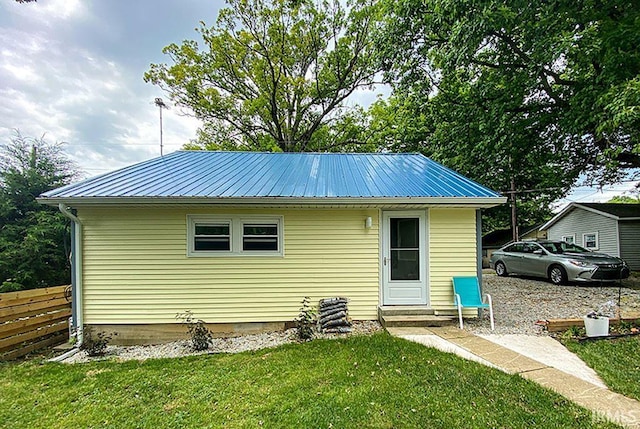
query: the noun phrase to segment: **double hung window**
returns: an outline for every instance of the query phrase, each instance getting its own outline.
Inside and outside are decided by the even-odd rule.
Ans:
[[[583,234],[583,246],[588,249],[591,250],[598,250],[599,248],[598,238],[598,234],[597,232],[595,233],[587,233]]]
[[[261,255],[274,256],[283,256],[283,220],[281,216],[221,216],[189,215],[187,219],[188,229],[188,256],[239,256],[243,255],[257,256]]]

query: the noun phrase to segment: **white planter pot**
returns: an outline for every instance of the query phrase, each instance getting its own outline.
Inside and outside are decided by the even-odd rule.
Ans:
[[[596,319],[587,317],[584,317],[584,323],[586,331],[586,335],[589,337],[605,336],[609,336],[609,318],[600,316]]]

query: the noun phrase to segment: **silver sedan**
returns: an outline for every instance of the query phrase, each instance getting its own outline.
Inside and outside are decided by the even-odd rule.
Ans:
[[[510,274],[515,274],[546,278],[555,284],[565,284],[569,282],[612,282],[629,277],[629,269],[627,265],[622,259],[604,254],[594,252],[571,243],[559,241],[551,241],[529,242],[524,241],[510,244],[493,253],[490,259],[490,265],[499,276],[506,276]]]

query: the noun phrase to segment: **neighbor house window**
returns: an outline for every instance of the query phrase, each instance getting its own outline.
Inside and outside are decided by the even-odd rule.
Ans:
[[[283,233],[282,229],[283,221],[282,217],[241,216],[187,215],[188,234],[187,239],[187,256],[256,256],[260,255],[273,256],[281,256],[283,252]]]
[[[597,232],[595,233],[591,233],[583,234],[583,246],[588,249],[593,250],[597,250],[599,247],[598,238],[598,234]]]
[[[575,242],[575,236],[573,235],[568,235],[566,236],[562,236],[561,240],[566,242],[574,244]]]

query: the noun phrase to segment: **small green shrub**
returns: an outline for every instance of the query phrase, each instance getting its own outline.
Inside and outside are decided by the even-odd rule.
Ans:
[[[297,332],[298,339],[302,341],[308,341],[314,338],[314,327],[316,323],[316,310],[310,306],[310,297],[304,297],[298,318],[294,320]]]
[[[574,325],[573,325],[562,335],[564,336],[572,338],[583,336],[585,332],[584,328]]]
[[[79,349],[86,351],[89,356],[93,357],[102,356],[105,354],[108,343],[112,340],[112,335],[118,335],[116,334],[109,334],[105,332],[97,332],[91,327],[86,327],[83,331],[83,341]]]
[[[24,287],[22,284],[14,282],[10,280],[8,280],[1,283],[0,288],[0,293],[4,293],[11,292],[20,291],[24,289]]]
[[[208,349],[213,342],[213,334],[207,329],[204,321],[200,319],[195,320],[192,311],[188,310],[183,313],[178,313],[176,316],[177,319],[181,319],[183,324],[187,325],[187,330],[190,337],[191,347],[194,351],[202,351]]]

